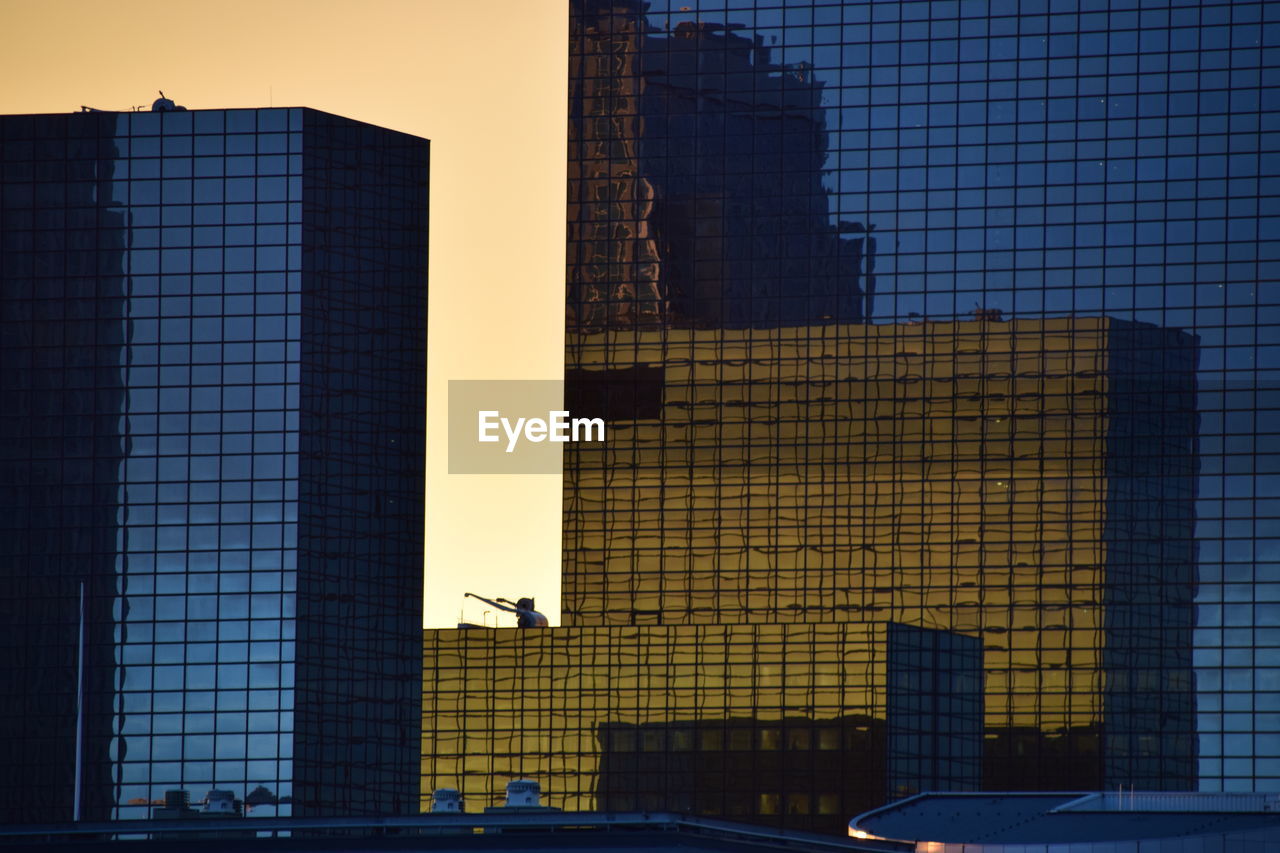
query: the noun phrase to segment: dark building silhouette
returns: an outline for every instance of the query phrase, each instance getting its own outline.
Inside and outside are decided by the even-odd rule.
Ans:
[[[827,717],[797,715],[775,719],[732,716],[726,719],[699,718],[639,724],[608,722],[598,726],[600,755],[596,808],[607,811],[664,810],[716,815],[838,833],[840,814],[921,790],[977,791],[981,785],[983,731],[982,648],[978,638],[889,622],[878,638],[884,653],[883,706],[878,713]]]
[[[374,814],[409,810],[416,798],[419,714],[428,143],[423,140],[305,109],[180,111],[164,100],[154,112],[0,117],[4,147],[0,367],[0,566],[5,614],[0,650],[6,677],[0,707],[0,822],[55,821],[82,818],[144,817],[167,789],[230,790],[239,798],[262,785],[278,814]]]
[[[808,825],[834,834],[838,829],[838,816],[857,803],[883,803],[885,795],[887,733],[883,717],[858,715],[819,721],[804,717],[764,720],[750,717],[643,724],[605,723],[598,730],[601,754],[596,803],[603,811],[671,810],[691,814],[711,814],[756,821],[775,815],[792,827]]]

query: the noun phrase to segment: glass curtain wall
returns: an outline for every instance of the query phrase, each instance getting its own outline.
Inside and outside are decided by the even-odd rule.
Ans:
[[[876,342],[895,332],[947,338],[956,347],[954,383],[974,382],[982,405],[894,409],[894,458],[926,462],[930,435],[945,420],[974,439],[976,459],[1017,461],[1003,488],[1041,490],[1029,511],[1078,520],[1067,537],[1088,547],[1061,556],[1059,573],[992,515],[1001,477],[985,462],[977,484],[955,477],[950,525],[960,524],[972,485],[979,557],[947,578],[904,573],[895,555],[920,520],[887,519],[886,586],[951,594],[949,614],[974,604],[987,652],[987,717],[997,696],[1042,691],[1096,696],[1102,720],[1129,720],[1049,749],[1040,734],[987,728],[983,776],[988,787],[1055,786],[1052,772],[1031,781],[1007,768],[1028,759],[1050,768],[1061,755],[1097,763],[1096,783],[1234,791],[1280,789],[1280,246],[1275,238],[1280,187],[1280,5],[1257,2],[678,0],[572,0],[570,28],[569,232],[567,282],[569,394],[592,400],[615,421],[687,423],[651,464],[703,470],[714,497],[656,491],[638,473],[630,496],[608,495],[594,508],[583,484],[605,469],[584,455],[566,454],[566,624],[847,620],[855,615],[803,599],[786,613],[776,607],[778,566],[829,573],[867,565],[779,562],[776,544],[743,548],[731,582],[718,559],[724,510],[749,498],[725,493],[727,456],[693,452],[706,394],[670,409],[701,382],[777,396],[779,377],[752,378],[769,329]],[[1096,676],[1084,683],[1048,674],[1055,657],[1073,653],[1060,628],[1087,611],[1071,589],[1097,591]],[[984,344],[961,345],[972,326],[1028,341],[1066,323],[1066,360],[1056,365],[982,356]],[[1034,384],[1057,384],[1077,414],[1093,393],[1092,447],[1055,439],[1051,412],[1018,403]],[[992,666],[994,612],[1030,641],[1031,672]],[[860,522],[815,501],[794,524],[858,540]],[[673,515],[716,543],[675,554],[663,548]],[[661,594],[705,570],[709,585],[673,611]],[[762,533],[778,520],[768,503],[745,507],[740,523]],[[1046,473],[1076,468],[1082,453],[1093,459],[1092,481]],[[794,364],[810,381],[819,375],[820,347]],[[677,354],[684,381],[671,372],[675,339],[706,342]],[[1048,620],[1040,605],[1062,591],[1063,614]],[[917,354],[877,351],[887,368]],[[1083,327],[1107,329],[1105,342],[1078,338]],[[1023,573],[999,590],[980,578]],[[619,601],[596,592],[618,581]]]

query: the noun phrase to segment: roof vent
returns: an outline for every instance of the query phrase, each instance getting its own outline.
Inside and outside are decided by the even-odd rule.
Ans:
[[[206,798],[204,810],[205,814],[218,814],[237,815],[234,791],[215,789],[209,791]]]
[[[506,789],[506,807],[540,807],[540,784],[532,780],[519,779],[508,782]]]
[[[447,788],[435,789],[432,798],[432,813],[463,813],[463,804],[461,794],[457,789]]]

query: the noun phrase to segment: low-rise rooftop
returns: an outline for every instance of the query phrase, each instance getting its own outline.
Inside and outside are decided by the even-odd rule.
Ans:
[[[951,845],[965,845],[965,851],[998,850],[1005,845],[1094,844],[1200,838],[1222,840],[1265,838],[1280,839],[1280,794],[1257,793],[1127,792],[998,793],[924,793],[860,814],[850,822],[850,836],[864,840],[893,840],[914,844],[917,851],[949,851]],[[1115,853],[1132,849],[1121,845]]]

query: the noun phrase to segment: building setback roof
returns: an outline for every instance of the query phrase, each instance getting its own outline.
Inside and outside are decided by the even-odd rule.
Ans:
[[[923,793],[859,815],[850,822],[850,835],[857,838],[888,839],[912,843],[1029,844],[1122,841],[1219,835],[1271,828],[1280,834],[1280,795],[1173,792],[1102,793],[1098,792],[1064,792],[1060,793]]]

